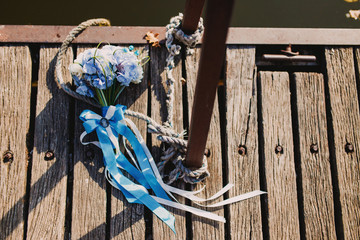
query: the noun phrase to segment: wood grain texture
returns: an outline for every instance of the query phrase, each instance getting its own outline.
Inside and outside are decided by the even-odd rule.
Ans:
[[[29,47],[25,45],[18,46],[0,46],[0,133],[1,139],[0,152],[1,156],[0,167],[0,188],[1,192],[0,201],[0,239],[22,239],[24,232],[24,216],[23,216],[25,197],[28,159],[28,154],[26,142],[29,127],[30,115],[31,73],[32,65]],[[13,161],[3,161],[3,154],[9,150],[13,152]]]
[[[167,114],[167,110],[165,101],[167,91],[165,66],[166,62],[167,52],[166,48],[151,48],[150,55],[151,60],[150,64],[151,80],[151,118],[160,123],[166,120]],[[184,212],[174,209],[167,208],[170,212],[174,213],[175,219],[175,226],[177,234],[175,235],[167,225],[166,225],[154,215],[153,220],[153,239],[186,239],[186,221]],[[183,115],[182,92],[182,88],[180,79],[182,75],[181,70],[181,60],[176,57],[176,66],[173,70],[173,75],[176,80],[175,85],[175,92],[174,113],[173,126],[175,131],[180,132],[183,130]],[[155,135],[152,135],[152,146],[151,151],[155,160],[158,161],[162,150],[160,149],[161,142],[157,140]],[[176,186],[180,188],[184,188],[184,183],[176,183]],[[179,202],[184,203],[184,199],[178,198]]]
[[[323,75],[318,73],[295,73],[294,76],[296,87],[296,91],[299,141],[300,149],[301,174],[303,198],[305,230],[306,239],[336,239],[334,210],[330,160],[328,142],[325,102],[324,82]],[[318,147],[318,152],[311,152],[311,147],[315,143]]]
[[[360,123],[359,106],[356,85],[353,50],[352,48],[325,48],[325,55],[328,78],[328,82],[333,130],[334,134],[334,141],[335,161],[337,172],[338,185],[341,208],[344,239],[357,239],[360,234],[360,175],[360,148],[360,133],[359,129]],[[354,152],[350,153],[346,153],[345,146],[348,142],[354,146]],[[359,50],[357,50],[357,61],[359,64]]]
[[[80,142],[79,138],[84,129],[79,116],[83,110],[89,109],[100,114],[101,114],[100,110],[93,107],[78,100],[75,101],[74,137],[74,154],[73,185],[72,219],[71,234],[71,239],[104,239],[106,234],[106,204],[107,200],[106,195],[106,181],[104,171],[103,156],[100,149],[93,145],[87,146],[83,146]],[[97,135],[92,135],[85,138],[84,141],[93,141],[97,140]],[[76,50],[78,54],[82,52],[87,48],[83,47],[80,47]]]
[[[220,128],[220,120],[218,104],[218,100],[216,96],[210,126],[206,147],[210,151],[210,155],[208,158],[208,169],[211,175],[203,183],[193,186],[199,189],[204,184],[206,184],[206,188],[202,193],[198,194],[199,197],[208,198],[221,189],[223,180],[221,143]],[[193,239],[224,239],[225,235],[224,224],[216,221],[210,220],[194,215],[192,215],[192,223]],[[188,105],[189,119],[191,119],[191,112],[194,98],[196,81],[197,79],[198,66],[200,58],[201,49],[198,47],[193,55],[188,55],[186,58],[186,76],[188,99]],[[224,216],[224,208],[220,208],[217,210],[212,212],[219,215]],[[222,196],[218,201],[223,200]],[[193,204],[194,208],[198,205]]]
[[[39,61],[39,71],[37,97],[35,126],[33,158],[31,178],[30,199],[30,207],[28,221],[28,230],[27,237],[30,239],[64,239],[65,229],[65,215],[68,167],[70,149],[69,142],[69,98],[66,93],[59,89],[54,79],[54,69],[56,61],[56,55],[59,50],[58,46],[47,45],[40,48]],[[63,64],[63,76],[72,79],[66,68],[74,58],[70,48]],[[45,159],[46,151],[53,151],[55,159],[47,161]]]
[[[130,204],[119,190],[112,188],[111,207],[110,236],[111,239],[122,239],[126,240],[131,239],[145,239],[144,205],[138,204]],[[120,96],[118,103],[126,106],[131,110],[147,115],[148,99],[148,69],[149,64],[146,64],[144,70],[144,77],[141,83],[136,85],[132,84],[124,90]],[[140,120],[132,117],[127,117],[134,122],[146,143],[147,130],[147,126],[146,122]],[[144,46],[136,46],[135,50],[143,51]],[[148,49],[147,45],[145,48]]]
[[[227,47],[226,56],[226,123],[228,174],[228,180],[236,186],[229,192],[229,197],[233,197],[237,195],[260,189],[259,174],[258,141],[257,106],[257,96],[255,54],[255,47],[234,45]],[[260,202],[260,198],[256,197],[240,203],[229,205],[229,219],[231,239],[262,239],[261,209]],[[246,150],[246,155],[239,155],[239,146],[245,146]]]
[[[292,126],[290,100],[289,77],[288,73],[284,72],[260,72],[261,88],[261,92],[263,127],[265,173],[267,191],[269,235],[270,239],[300,239],[298,208],[296,182],[296,176],[294,162],[294,156]],[[283,148],[283,153],[276,153],[275,149],[278,144]]]

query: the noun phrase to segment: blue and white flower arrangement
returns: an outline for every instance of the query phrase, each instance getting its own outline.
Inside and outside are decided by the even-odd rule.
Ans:
[[[101,106],[107,106],[114,105],[119,96],[125,87],[129,86],[131,82],[136,84],[140,83],[143,77],[143,65],[150,59],[147,57],[143,57],[138,50],[134,51],[134,46],[122,47],[111,45],[106,45],[100,49],[99,47],[86,50],[78,55],[74,62],[68,67],[76,86],[76,92],[85,96],[95,98]]]
[[[157,169],[151,154],[134,123],[129,119],[125,118],[126,106],[115,104],[123,89],[133,83],[140,83],[143,77],[143,66],[150,58],[140,56],[139,51],[134,51],[134,46],[124,47],[120,47],[109,45],[99,48],[100,43],[98,47],[86,50],[78,55],[72,64],[70,64],[69,69],[75,84],[77,93],[86,96],[93,98],[101,105],[101,115],[89,110],[84,110],[80,115],[85,130],[80,137],[80,141],[83,145],[92,144],[100,148],[103,154],[103,158],[105,170],[105,176],[112,186],[122,191],[126,199],[131,203],[138,203],[146,206],[175,232],[175,217],[159,203],[162,201],[173,203],[168,195],[170,192],[166,189]],[[84,138],[92,132],[96,132],[98,141],[85,142]],[[125,140],[127,140],[133,151],[133,155],[126,147]],[[130,159],[125,155],[127,155],[120,146],[122,143],[125,149],[126,149]],[[123,172],[126,172],[133,177],[135,181],[127,177]],[[154,192],[155,196],[149,194],[150,189]]]

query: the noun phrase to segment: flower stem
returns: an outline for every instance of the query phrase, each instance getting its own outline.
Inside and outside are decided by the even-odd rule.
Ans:
[[[104,94],[104,91],[100,89],[100,93],[101,93],[106,107],[107,106],[108,106],[106,98]]]
[[[97,96],[99,102],[101,106],[105,106],[104,102],[101,95],[99,91],[99,89],[95,88],[95,92]]]
[[[140,65],[143,66],[150,61],[150,57],[148,55],[146,58],[145,56],[142,60],[141,58]]]
[[[103,106],[108,106],[106,99],[102,90],[100,89],[95,88],[96,93],[98,98],[100,102],[100,105]]]
[[[121,85],[119,91],[118,89],[117,94],[113,102],[115,103],[118,98],[123,90],[125,89],[125,86],[123,85]]]

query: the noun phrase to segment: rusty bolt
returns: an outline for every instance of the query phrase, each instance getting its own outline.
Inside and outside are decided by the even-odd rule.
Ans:
[[[7,151],[3,154],[3,162],[5,163],[12,162],[13,160],[13,152],[9,150]]]
[[[238,151],[239,155],[244,156],[247,154],[247,149],[245,145],[239,145],[238,147]]]
[[[346,153],[350,153],[354,152],[354,147],[351,143],[347,143],[345,146],[345,149]]]
[[[318,153],[319,149],[318,145],[315,143],[316,144],[312,144],[310,147],[310,152],[314,154],[314,153]]]
[[[45,153],[44,160],[49,161],[54,159],[54,152],[50,150],[49,150]]]
[[[211,154],[210,149],[206,148],[204,154],[206,157],[210,157]]]
[[[275,148],[275,153],[278,154],[283,154],[283,147],[281,145],[277,145]]]

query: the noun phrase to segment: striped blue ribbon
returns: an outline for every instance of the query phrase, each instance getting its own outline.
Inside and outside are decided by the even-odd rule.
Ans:
[[[140,203],[146,206],[175,232],[175,218],[161,205],[150,196],[147,189],[152,189],[156,196],[166,200],[171,201],[165,191],[157,180],[150,165],[149,160],[140,143],[134,134],[127,126],[123,120],[126,106],[119,105],[102,108],[102,117],[90,110],[85,110],[81,113],[80,118],[83,122],[86,133],[90,133],[96,131],[99,140],[99,144],[103,154],[104,164],[111,178],[112,183],[116,185],[123,193],[127,200],[131,203]],[[121,151],[117,150],[118,138],[119,134],[128,140],[134,151],[140,170],[131,164]],[[138,183],[133,182],[122,173],[121,169],[129,173]]]

